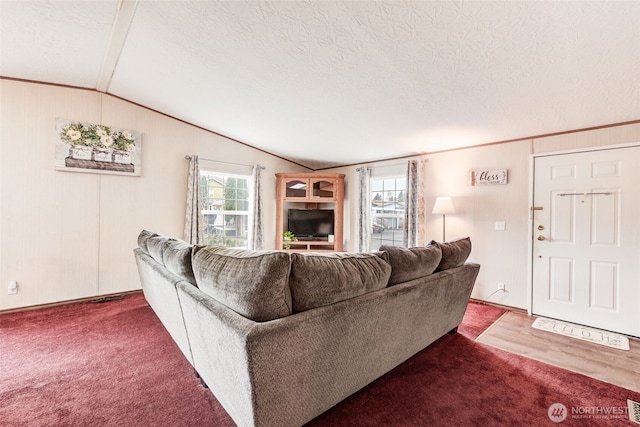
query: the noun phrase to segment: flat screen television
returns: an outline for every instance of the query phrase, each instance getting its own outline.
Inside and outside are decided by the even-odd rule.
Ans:
[[[288,230],[292,232],[300,240],[306,239],[321,238],[334,234],[334,210],[291,209],[288,211]]]

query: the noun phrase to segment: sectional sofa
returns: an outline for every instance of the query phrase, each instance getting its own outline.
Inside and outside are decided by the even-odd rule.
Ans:
[[[446,243],[433,242],[426,247],[414,248],[383,247],[375,253],[298,253],[283,251],[254,251],[192,245],[144,230],[140,235],[134,252],[145,297],[182,352],[234,421],[241,426],[301,426],[403,362],[448,332],[455,332],[463,317],[479,268],[478,264],[465,262],[472,247],[468,238]]]

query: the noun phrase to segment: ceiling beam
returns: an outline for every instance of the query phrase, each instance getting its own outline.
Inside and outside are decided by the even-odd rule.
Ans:
[[[97,80],[96,90],[106,93],[110,84],[125,41],[138,4],[139,0],[119,0],[118,9],[112,27],[110,36],[98,81]]]

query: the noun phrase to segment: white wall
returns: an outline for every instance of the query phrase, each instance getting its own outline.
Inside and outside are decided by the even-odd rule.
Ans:
[[[307,171],[302,167],[255,149],[110,96],[91,91],[0,79],[0,310],[108,294],[136,289],[140,287],[132,251],[138,234],[143,228],[181,238],[185,211],[187,168],[186,154],[196,154],[203,158],[250,165],[258,163],[267,167],[264,173],[265,223],[275,223],[275,196],[275,172]],[[59,171],[54,169],[55,118],[63,118],[135,130],[142,133],[142,177],[136,177]],[[266,226],[266,247],[275,247],[274,228]],[[7,295],[9,280],[17,280],[19,287],[18,295]],[[226,166],[202,160],[201,166],[211,168]]]
[[[530,178],[530,159],[532,154],[640,142],[640,123],[582,132],[575,132],[557,136],[436,153],[422,156],[426,161],[425,169],[426,241],[442,239],[442,216],[430,214],[436,196],[451,196],[457,213],[446,217],[447,240],[467,236],[471,237],[473,249],[470,260],[482,264],[472,296],[474,298],[525,309],[528,303],[528,251],[530,244],[530,208],[529,204]],[[358,247],[356,229],[358,184],[356,166],[326,170],[347,174],[345,197],[346,250],[354,250]],[[471,186],[468,182],[468,172],[473,169],[509,169],[508,185]],[[375,175],[382,176],[402,173],[406,167],[406,160],[370,163]],[[497,232],[494,228],[496,221],[506,221],[506,230]],[[508,293],[494,293],[498,283],[505,283]]]
[[[0,310],[120,292],[140,288],[132,252],[139,231],[144,228],[168,235],[181,237],[186,193],[187,164],[184,154],[197,154],[203,158],[246,164],[260,163],[266,166],[264,185],[266,234],[265,243],[269,249],[274,246],[275,203],[267,203],[275,198],[275,173],[305,171],[302,167],[241,144],[109,96],[90,91],[0,79]],[[482,265],[472,297],[521,308],[527,306],[529,199],[529,162],[531,154],[636,142],[640,142],[640,123],[531,140],[425,155],[426,240],[441,238],[441,216],[429,214],[436,196],[448,195],[453,198],[457,213],[447,217],[447,238],[470,236],[473,244],[471,259]],[[55,171],[54,164],[55,118],[64,118],[136,130],[142,133],[142,177],[119,176]],[[325,171],[345,173],[345,250],[356,250],[357,174],[354,166]],[[470,187],[467,182],[468,170],[485,168],[509,168],[509,184],[502,186]],[[404,172],[404,159],[371,164],[377,177]],[[19,281],[18,295],[6,295],[9,280]],[[509,293],[490,296],[499,282],[506,283]],[[494,221],[506,221],[506,232],[494,231]],[[201,166],[215,168],[217,164],[204,161]]]

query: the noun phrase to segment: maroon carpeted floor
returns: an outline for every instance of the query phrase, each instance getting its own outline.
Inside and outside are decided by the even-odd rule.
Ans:
[[[234,426],[233,422],[207,389],[203,388],[193,374],[191,366],[174,343],[144,299],[142,294],[133,294],[121,300],[101,303],[81,303],[19,313],[0,315],[0,426]]]
[[[184,358],[140,294],[102,303],[83,303],[18,313],[0,315],[0,426],[226,426],[234,424],[208,390],[202,387]],[[546,414],[550,405],[560,402],[567,407],[570,416],[559,425],[581,426],[602,425],[633,425],[625,414],[615,416],[601,414],[626,409],[626,399],[640,400],[638,394],[570,372],[476,343],[474,338],[502,314],[502,309],[471,303],[457,335],[447,335],[389,373],[312,421],[309,426],[504,426],[521,425],[534,426],[555,425]],[[584,418],[595,411],[601,412],[599,417]],[[580,412],[581,418],[572,418],[571,411]]]

